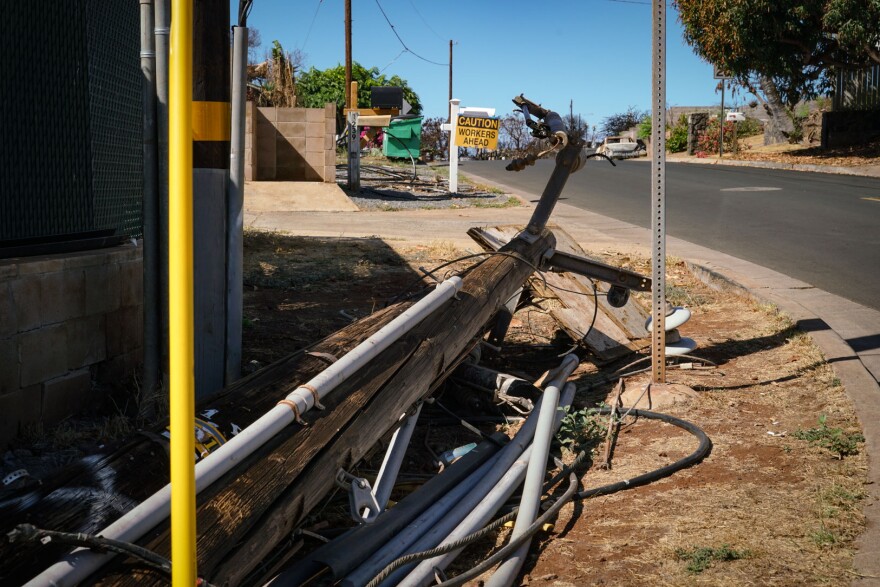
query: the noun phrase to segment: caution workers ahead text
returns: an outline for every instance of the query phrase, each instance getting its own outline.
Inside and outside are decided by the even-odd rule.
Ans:
[[[500,120],[496,118],[485,118],[477,117],[459,116],[457,119],[457,127],[455,145],[461,147],[469,147],[493,150],[497,149],[497,144],[500,125]]]

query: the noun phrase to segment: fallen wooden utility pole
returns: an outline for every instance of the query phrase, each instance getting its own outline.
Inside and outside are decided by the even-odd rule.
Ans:
[[[75,533],[95,534],[168,483],[167,441],[161,428],[136,435],[121,447],[108,455],[84,459],[34,488],[3,497],[0,503],[3,536],[18,523],[28,522],[38,527]],[[200,404],[197,414],[228,439],[237,428],[244,428],[272,407],[298,385],[326,368],[332,357],[345,354],[412,304],[404,302],[379,311],[332,334],[326,338],[238,381]],[[0,543],[0,584],[21,584],[64,553],[66,548],[58,544],[40,544],[12,543],[3,539]]]
[[[546,252],[555,246],[554,235],[545,230],[530,242],[518,238],[468,272],[458,296],[377,357],[366,370],[357,373],[327,397],[327,411],[309,427],[291,426],[287,435],[228,475],[208,496],[201,496],[198,511],[198,569],[211,583],[237,585],[314,508],[333,485],[337,470],[354,466],[379,439],[397,424],[402,413],[429,394],[436,382],[445,378],[482,334],[493,315],[527,279]],[[118,585],[164,584],[167,579],[149,571],[137,572],[130,562],[105,571],[98,583]],[[141,544],[163,555],[168,555],[168,531],[162,528],[159,534]]]

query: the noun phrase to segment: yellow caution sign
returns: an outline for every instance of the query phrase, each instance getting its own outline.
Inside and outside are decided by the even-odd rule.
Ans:
[[[497,145],[500,126],[500,120],[497,118],[489,118],[465,116],[458,116],[455,141],[455,146],[493,150],[497,149]]]

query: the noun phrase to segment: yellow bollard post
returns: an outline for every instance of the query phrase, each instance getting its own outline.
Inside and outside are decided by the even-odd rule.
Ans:
[[[169,81],[169,345],[171,460],[171,528],[172,586],[177,587],[193,587],[196,582],[195,452],[194,427],[193,235],[192,88],[193,49],[192,45],[193,15],[192,0],[175,0],[172,5]]]

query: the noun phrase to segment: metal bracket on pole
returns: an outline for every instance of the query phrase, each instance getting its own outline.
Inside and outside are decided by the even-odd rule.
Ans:
[[[361,513],[365,510],[376,512],[381,511],[376,498],[369,483],[366,479],[354,476],[341,468],[337,471],[336,480],[337,485],[348,491],[351,517],[357,522],[362,523],[366,521]]]
[[[652,249],[652,346],[651,351],[653,383],[665,383],[665,328],[666,310],[665,287],[665,198],[666,140],[665,136],[666,122],[665,100],[666,96],[665,76],[666,62],[666,0],[652,0],[652,20],[653,26],[652,59],[652,153],[651,182],[653,242]]]

